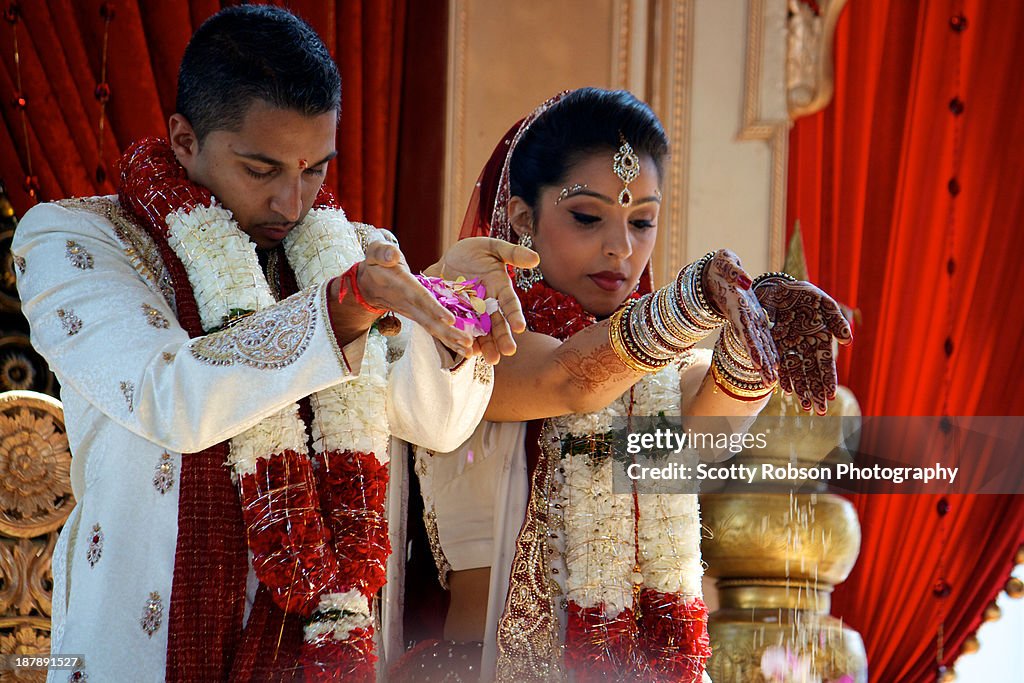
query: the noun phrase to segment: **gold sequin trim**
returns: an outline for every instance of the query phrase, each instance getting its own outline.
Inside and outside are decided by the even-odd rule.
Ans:
[[[60,200],[54,203],[67,209],[88,211],[107,219],[113,227],[115,235],[122,244],[126,255],[134,268],[142,277],[160,292],[173,310],[175,306],[173,286],[169,273],[163,263],[156,244],[143,227],[137,224],[117,202],[107,197],[87,197]]]
[[[142,309],[148,323],[152,326],[159,329],[167,329],[169,326],[169,321],[159,310],[146,303],[142,303]]]
[[[497,681],[511,683],[561,681],[565,679],[559,640],[559,623],[554,604],[556,587],[551,580],[547,541],[549,532],[548,502],[554,494],[556,466],[561,456],[560,441],[551,423],[548,419],[542,427],[540,439],[541,455],[534,471],[525,521],[516,540],[508,593],[504,612],[498,624],[497,642],[498,646]]]
[[[26,269],[27,264],[25,258],[19,255],[15,254],[11,256],[17,270],[19,274],[24,274]]]
[[[83,247],[73,240],[66,240],[66,256],[73,266],[82,270],[88,270],[94,268],[94,261],[92,256]]]
[[[438,572],[438,578],[441,586],[446,590],[449,588],[447,579],[448,575],[451,570],[451,566],[446,557],[440,542],[436,514],[432,505],[429,509],[424,510],[423,518],[430,547]]]
[[[282,302],[243,319],[237,324],[225,330],[194,339],[188,346],[190,352],[196,359],[214,366],[231,366],[238,363],[258,369],[278,369],[294,363],[307,348],[316,331],[318,290],[324,289],[320,287],[304,291],[290,297]]]

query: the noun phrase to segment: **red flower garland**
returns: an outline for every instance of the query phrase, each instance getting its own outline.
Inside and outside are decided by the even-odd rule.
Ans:
[[[553,289],[543,281],[539,281],[525,291],[516,285],[516,292],[521,304],[528,328],[532,331],[547,335],[563,341],[596,322],[596,318],[585,311],[575,298]],[[514,271],[510,266],[509,271],[514,283]]]
[[[325,524],[317,505],[316,492],[311,463],[307,456],[286,449],[283,453],[257,459],[255,472],[239,477],[239,490],[250,549],[253,554],[253,568],[260,582],[268,588],[274,601],[282,610],[308,617],[316,610],[322,594],[339,592],[343,583],[339,563],[326,540]]]

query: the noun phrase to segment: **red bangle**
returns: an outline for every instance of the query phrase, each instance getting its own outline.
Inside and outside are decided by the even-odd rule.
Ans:
[[[350,267],[345,273],[340,276],[340,285],[338,299],[339,305],[350,290],[358,303],[367,311],[377,316],[380,316],[388,313],[388,309],[380,309],[370,305],[362,295],[359,289],[357,279],[358,268],[361,262],[357,262]]]

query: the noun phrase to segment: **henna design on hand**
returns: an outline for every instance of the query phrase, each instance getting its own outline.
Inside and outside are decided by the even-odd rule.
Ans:
[[[780,368],[780,386],[784,391],[796,394],[804,410],[814,410],[819,414],[825,414],[828,401],[835,398],[837,383],[835,360],[832,349],[833,336],[843,345],[852,344],[852,330],[835,301],[826,293],[809,282],[768,279],[758,285],[755,291],[756,297],[773,322],[771,333],[781,358]]]
[[[766,384],[774,384],[779,378],[778,367],[779,355],[765,313],[751,288],[751,279],[743,268],[737,255],[723,248],[715,254],[705,271],[703,278],[704,289],[709,302],[725,317],[731,322],[747,349],[754,366],[759,370]]]
[[[573,385],[586,392],[598,391],[606,384],[620,379],[632,371],[624,366],[610,346],[602,345],[585,354],[575,350],[564,350],[555,362],[567,372]]]

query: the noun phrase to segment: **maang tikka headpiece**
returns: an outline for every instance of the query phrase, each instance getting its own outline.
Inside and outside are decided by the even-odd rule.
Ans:
[[[618,196],[618,203],[623,207],[630,207],[633,198],[628,186],[631,182],[637,178],[640,172],[640,159],[620,131],[619,136],[621,145],[613,159],[613,170],[616,176],[624,183],[624,187]]]

